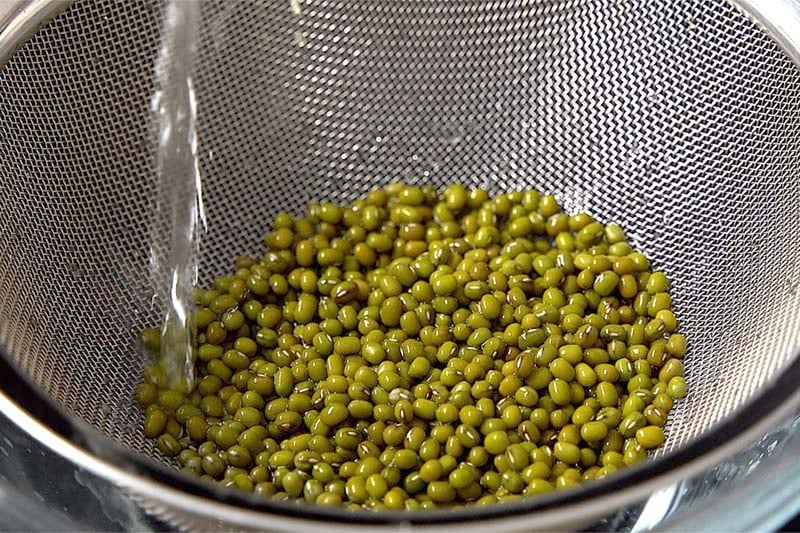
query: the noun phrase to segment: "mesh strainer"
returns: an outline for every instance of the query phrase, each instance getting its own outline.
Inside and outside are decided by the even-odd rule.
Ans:
[[[349,201],[377,186],[396,180],[440,186],[455,181],[499,191],[531,187],[555,193],[569,211],[585,210],[603,222],[619,221],[630,237],[673,280],[675,308],[692,348],[685,364],[692,394],[673,410],[663,457],[604,482],[504,507],[415,514],[353,514],[259,500],[200,483],[156,463],[153,447],[140,433],[140,416],[131,399],[144,363],[135,343],[139,331],[158,322],[161,312],[152,290],[148,261],[153,237],[150,232],[155,184],[150,108],[162,5],[157,3],[96,1],[12,5],[0,47],[0,231],[0,349],[7,353],[0,406],[38,437],[146,497],[152,508],[174,518],[185,512],[251,527],[339,526],[460,523],[460,527],[557,527],[578,522],[645,495],[656,483],[672,479],[741,446],[790,408],[800,369],[794,359],[800,345],[800,76],[794,63],[792,18],[800,9],[788,3],[709,0],[667,3],[653,0],[301,1],[299,11],[286,0],[205,4],[196,82],[208,233],[203,243],[201,278],[227,271],[233,256],[260,250],[259,237],[276,211],[298,212],[313,200]]]

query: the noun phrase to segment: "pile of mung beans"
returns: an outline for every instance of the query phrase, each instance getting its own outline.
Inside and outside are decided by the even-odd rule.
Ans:
[[[268,250],[262,258],[239,257],[234,275],[216,278],[212,289],[195,291],[196,379],[192,392],[166,388],[157,363],[149,369],[136,397],[145,412],[144,433],[164,455],[177,458],[184,471],[263,496],[374,510],[425,509],[449,505],[490,504],[551,492],[603,477],[647,458],[647,451],[663,444],[668,412],[686,393],[683,359],[687,343],[672,312],[668,280],[662,272],[651,271],[647,257],[631,248],[618,224],[604,225],[585,213],[565,215],[554,197],[530,189],[491,196],[484,190],[451,185],[442,190],[393,183],[345,207],[329,203],[311,203],[302,219],[279,213],[265,239]],[[157,328],[143,332],[144,345],[157,353],[161,339]]]

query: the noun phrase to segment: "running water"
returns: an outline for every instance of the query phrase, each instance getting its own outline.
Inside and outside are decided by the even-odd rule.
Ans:
[[[153,276],[160,290],[158,295],[167,306],[163,322],[159,365],[165,386],[190,391],[193,383],[193,363],[194,329],[192,323],[192,292],[197,282],[200,239],[206,224],[202,198],[201,179],[198,161],[198,142],[196,130],[196,101],[192,78],[192,67],[196,53],[200,3],[193,0],[167,0],[165,8],[161,42],[155,66],[156,90],[151,104],[158,130],[156,211],[151,231],[152,247],[151,251]]]

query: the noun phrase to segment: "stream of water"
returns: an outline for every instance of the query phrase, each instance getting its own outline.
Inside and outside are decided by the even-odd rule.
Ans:
[[[155,66],[156,89],[151,103],[158,134],[156,161],[157,179],[156,211],[151,233],[153,244],[153,274],[162,293],[158,295],[166,308],[163,318],[160,363],[167,386],[189,391],[193,381],[193,363],[191,355],[194,344],[194,333],[192,325],[192,292],[197,282],[200,239],[206,228],[198,154],[198,141],[196,129],[197,108],[192,73],[196,51],[201,2],[193,0],[167,0],[160,45]]]

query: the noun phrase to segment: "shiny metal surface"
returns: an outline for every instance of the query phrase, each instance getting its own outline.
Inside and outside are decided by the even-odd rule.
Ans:
[[[569,211],[585,210],[604,221],[616,221],[673,281],[676,310],[692,346],[686,362],[691,395],[672,412],[666,452],[704,433],[770,383],[800,349],[800,74],[786,51],[730,3],[709,0],[689,3],[582,1],[351,2],[317,0],[301,3],[299,12],[286,2],[206,3],[197,80],[202,165],[209,231],[203,246],[201,272],[205,280],[230,268],[237,254],[258,251],[272,214],[284,209],[296,213],[309,201],[328,198],[345,202],[378,185],[397,180],[438,185],[458,181],[498,191],[529,187],[555,193]],[[153,446],[142,438],[131,394],[145,362],[136,347],[137,333],[160,317],[148,268],[151,247],[167,237],[149,234],[154,178],[149,105],[161,10],[155,2],[77,2],[17,49],[0,72],[0,274],[0,346],[57,401],[98,430],[136,451],[151,455]]]
[[[71,0],[52,0],[48,1],[24,0],[4,0],[0,5],[0,66],[13,54],[15,50],[53,17],[71,5]]]
[[[164,524],[152,522],[110,481],[100,478],[85,470],[33,439],[4,415],[0,413],[0,528],[4,531],[151,531],[163,529]]]
[[[763,28],[781,47],[784,51],[796,64],[800,66],[800,2],[781,0],[731,0],[729,1],[752,19],[754,23]]]
[[[701,474],[676,484],[666,514],[651,528],[662,531],[750,531],[767,532],[785,530],[784,524],[797,514],[800,504],[800,485],[797,481],[800,468],[797,458],[800,451],[800,417],[794,416],[785,421],[746,450],[731,456],[715,467]]]

